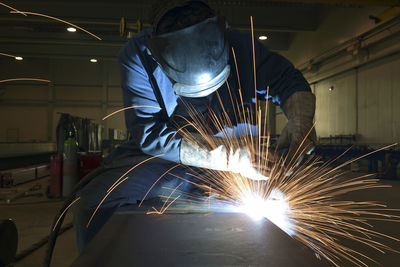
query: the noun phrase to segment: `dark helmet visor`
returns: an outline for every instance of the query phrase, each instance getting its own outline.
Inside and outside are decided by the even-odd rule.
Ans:
[[[202,97],[210,94],[219,88],[225,82],[228,77],[230,72],[230,68],[228,64],[229,54],[229,48],[226,36],[226,25],[224,21],[218,17],[212,17],[192,26],[177,31],[156,36],[154,36],[147,41],[146,45],[154,58],[160,65],[164,72],[174,83],[174,89],[176,94],[189,97]]]

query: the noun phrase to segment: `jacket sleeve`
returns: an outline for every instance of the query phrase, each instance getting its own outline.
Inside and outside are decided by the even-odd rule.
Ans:
[[[298,91],[311,91],[310,86],[300,71],[296,69],[290,61],[278,54],[269,50],[262,44],[258,41],[255,42],[257,78],[257,85],[259,95],[265,98],[266,96],[267,87],[269,86],[269,98],[272,98],[273,102],[280,105],[282,107],[288,98],[294,93]]]
[[[308,83],[303,76],[300,71],[295,68],[292,63],[282,56],[270,50],[256,39],[255,44],[256,73],[257,81],[257,95],[258,99],[272,98],[273,102],[280,105],[282,107],[291,94],[297,91],[311,91]],[[252,40],[250,34],[231,29],[228,34],[230,42],[234,49],[237,57],[238,68],[240,73],[240,78],[242,82],[243,89],[252,91],[252,97],[254,97],[253,56]],[[269,95],[267,95],[267,89],[269,86]]]
[[[162,105],[157,100],[149,80],[149,76],[144,67],[139,53],[146,53],[140,50],[136,39],[131,39],[125,47],[121,51],[119,55],[119,61],[121,77],[121,85],[123,92],[123,101],[125,107],[134,107],[125,111],[125,119],[127,128],[130,132],[132,141],[146,154],[159,157],[174,162],[179,162],[179,148],[182,137],[176,131],[176,129],[165,115],[165,111],[161,109]]]

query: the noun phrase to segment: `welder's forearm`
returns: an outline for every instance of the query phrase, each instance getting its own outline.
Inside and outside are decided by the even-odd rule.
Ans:
[[[181,140],[180,147],[180,160],[182,164],[195,167],[215,170],[226,171],[227,169],[227,163],[228,161],[226,149],[223,145],[218,146],[216,149],[210,150],[203,146],[202,146],[195,142],[191,142],[184,139]]]
[[[171,127],[167,124],[154,121],[152,122],[140,123],[140,120],[136,120],[135,128],[134,126],[131,130],[131,133],[134,141],[145,154],[152,156],[156,156],[163,159],[173,162],[180,163],[179,153],[179,149],[182,138],[176,131],[173,127]]]

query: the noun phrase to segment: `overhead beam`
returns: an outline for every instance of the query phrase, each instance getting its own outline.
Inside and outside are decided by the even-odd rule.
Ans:
[[[262,4],[271,3],[285,3],[308,4],[320,4],[338,6],[400,6],[400,0],[266,0],[234,1],[225,1],[215,0],[216,3],[221,2],[225,2],[223,3],[229,4],[229,2],[233,2],[237,3],[240,2],[250,2]]]
[[[250,0],[246,1],[242,0],[229,1],[231,0],[217,1],[210,0],[211,7],[216,9],[227,18],[230,25],[249,25],[249,18],[251,14],[255,19],[255,28],[260,28],[269,30],[286,31],[314,31],[318,26],[323,9],[320,5],[306,5],[292,4],[288,2],[282,2],[280,5],[270,1]],[[149,23],[147,15],[148,15],[151,5],[138,0],[110,2],[104,2],[100,1],[94,5],[85,1],[75,2],[59,1],[50,3],[45,1],[35,1],[34,5],[29,1],[21,0],[16,8],[23,10],[32,10],[60,18],[69,21],[78,25],[91,25],[99,27],[118,27],[119,21],[122,15],[135,22],[140,17],[143,23]],[[3,11],[5,15],[0,18],[2,22],[18,23],[24,21],[34,23],[47,23],[45,22],[55,23],[48,19],[34,16],[23,16],[16,14],[10,15],[6,9],[0,9],[0,15]]]
[[[400,0],[207,0],[211,5],[215,4],[228,6],[258,3],[264,4],[279,3],[286,3],[309,4],[317,4],[338,5],[349,6],[347,5],[370,6],[396,6],[400,5]],[[106,5],[133,6],[137,6],[141,8],[150,8],[153,2],[157,1],[155,0],[146,1],[140,0],[116,0],[111,2],[108,0],[97,0],[95,5]],[[61,3],[69,3],[70,5],[89,4],[93,5],[93,1],[85,0],[62,0],[56,2]],[[35,1],[35,3],[40,5],[44,4],[47,5],[51,4],[55,4],[55,2],[51,0],[42,0],[38,1]],[[20,0],[17,2],[23,4],[32,2],[31,0]],[[15,6],[18,8],[20,6]]]

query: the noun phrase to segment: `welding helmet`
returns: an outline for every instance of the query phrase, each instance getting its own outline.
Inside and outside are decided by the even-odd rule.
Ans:
[[[147,41],[146,45],[150,53],[173,83],[173,88],[176,94],[185,97],[203,97],[209,95],[218,89],[227,79],[230,73],[230,66],[228,65],[229,53],[229,47],[226,34],[226,22],[218,16],[214,16],[194,25],[172,32],[153,36]]]

